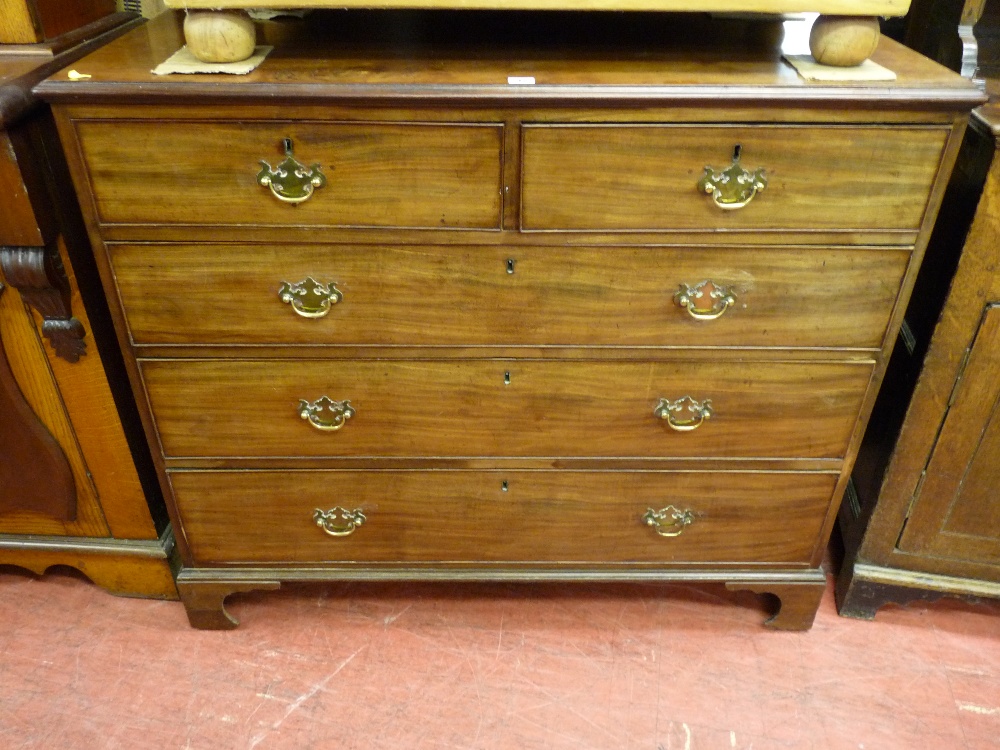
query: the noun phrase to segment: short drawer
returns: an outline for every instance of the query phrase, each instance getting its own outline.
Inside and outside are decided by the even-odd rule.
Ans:
[[[350,226],[497,229],[500,223],[502,125],[494,124],[251,121],[244,122],[80,121],[75,125],[87,166],[100,222],[109,224]],[[314,188],[311,197],[297,204],[281,200],[257,181],[264,161],[273,169],[285,160],[284,140],[290,139],[293,157],[308,169],[317,164],[326,184]]]
[[[506,248],[466,246],[338,246],[156,245],[109,245],[113,267],[133,340],[139,344],[275,344],[429,346],[722,346],[879,348],[909,259],[904,250],[843,249],[641,248]]]
[[[344,471],[170,472],[170,477],[185,539],[196,564],[229,563],[453,563],[638,564],[705,563],[810,563],[837,478],[829,474],[509,471]]]
[[[797,126],[549,125],[536,124],[523,127],[522,228],[529,230],[916,230],[920,226],[949,131],[941,128],[915,127]],[[724,208],[700,184],[708,166],[719,175],[732,165],[738,147],[740,165],[751,181],[761,169],[767,185],[734,211],[746,196],[720,195]]]
[[[368,456],[649,457],[671,456],[840,458],[844,455],[871,372],[870,363],[722,362],[636,362],[505,360],[304,360],[300,361],[180,360],[141,360],[141,369],[166,457],[364,457]],[[663,398],[672,404],[657,412]]]

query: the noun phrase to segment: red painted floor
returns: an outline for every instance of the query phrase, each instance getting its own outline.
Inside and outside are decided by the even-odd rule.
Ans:
[[[829,588],[813,629],[805,633],[774,633],[762,628],[763,609],[756,596],[709,587],[502,585],[288,585],[279,592],[236,595],[228,609],[243,622],[235,632],[201,632],[190,629],[180,603],[114,598],[73,573],[56,572],[39,579],[11,568],[0,568],[0,748],[84,749],[109,748],[278,749],[583,749],[780,748],[922,750],[1000,748],[1000,603],[972,605],[953,601],[884,608],[873,623],[839,618]]]

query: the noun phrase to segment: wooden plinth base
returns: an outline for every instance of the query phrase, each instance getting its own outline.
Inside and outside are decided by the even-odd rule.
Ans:
[[[726,577],[713,572],[673,571],[514,570],[503,571],[467,569],[412,570],[401,568],[373,569],[328,568],[324,569],[255,568],[235,569],[186,568],[178,571],[177,587],[193,627],[203,629],[233,629],[239,622],[225,610],[225,600],[230,594],[261,590],[277,590],[283,581],[416,581],[426,583],[443,582],[523,582],[724,583],[729,591],[746,591],[773,596],[779,600],[778,610],[763,624],[773,630],[807,631],[812,625],[826,585],[826,575],[819,569],[768,574],[748,573]]]
[[[169,529],[157,540],[127,540],[51,537],[0,536],[0,565],[11,565],[28,570],[40,576],[54,566],[67,566],[78,570],[98,586],[115,595],[148,598],[175,600],[179,598],[174,581],[170,560],[174,546],[172,534]]]
[[[951,596],[970,601],[977,601],[981,599],[1000,599],[1000,583],[924,573],[858,563],[842,571],[835,590],[839,615],[858,619],[873,620],[878,610],[888,604],[904,605],[917,601],[934,602],[945,596]]]

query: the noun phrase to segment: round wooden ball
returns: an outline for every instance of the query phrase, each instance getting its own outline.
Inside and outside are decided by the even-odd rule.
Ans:
[[[197,59],[211,63],[225,63],[245,60],[253,54],[256,46],[256,29],[253,21],[245,12],[239,11],[187,11],[184,22],[184,34],[188,49]]]
[[[816,62],[826,65],[843,67],[856,66],[865,61],[875,50],[878,44],[880,34],[878,20],[869,16],[831,16],[821,15],[815,21],[810,34],[810,49]]]

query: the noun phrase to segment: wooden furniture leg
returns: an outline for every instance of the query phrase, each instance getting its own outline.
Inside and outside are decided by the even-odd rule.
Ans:
[[[973,579],[932,573],[911,571],[857,562],[849,566],[845,566],[838,578],[835,592],[839,614],[843,616],[859,619],[872,620],[883,606],[890,604],[905,606],[914,602],[935,602],[945,596],[954,596],[969,602],[976,602],[988,599],[1000,599],[1000,584],[994,581]]]
[[[260,590],[277,590],[281,584],[276,581],[257,581],[239,582],[217,581],[191,581],[178,577],[177,588],[181,599],[185,607],[191,626],[198,629],[221,630],[235,629],[240,623],[225,610],[225,600],[230,594]]]
[[[764,623],[767,627],[778,630],[803,631],[810,629],[812,625],[825,589],[825,581],[821,582],[783,583],[726,582],[726,589],[732,591],[749,591],[759,594],[772,594],[780,600],[778,610]]]
[[[873,620],[879,609],[889,603],[904,605],[914,601],[936,601],[943,596],[943,592],[937,592],[921,589],[889,585],[860,578],[851,578],[843,589],[838,584],[837,593],[839,615],[856,619]]]

